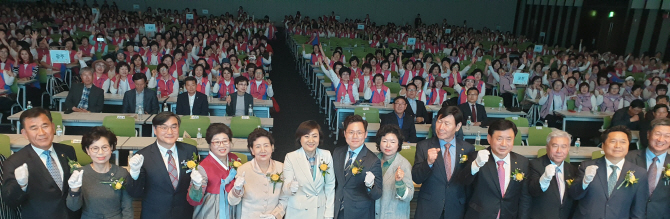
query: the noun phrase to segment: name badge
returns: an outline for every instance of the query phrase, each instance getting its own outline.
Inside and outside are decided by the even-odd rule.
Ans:
[[[241,116],[242,119],[248,119],[251,117],[247,116]]]
[[[193,115],[189,118],[194,119],[199,119],[199,116]]]
[[[544,127],[541,126],[537,126],[535,128],[538,130],[540,130]]]
[[[364,107],[363,110],[366,111],[370,110],[370,108],[368,107]]]
[[[513,120],[518,120],[520,118],[518,117],[512,117]]]
[[[125,119],[125,116],[117,116],[117,119]]]
[[[410,146],[409,145],[406,145],[402,146],[402,149],[405,150],[409,150],[410,148]]]
[[[73,144],[80,143],[81,143],[81,139],[72,139],[71,141]]]
[[[183,138],[178,138],[177,141],[182,142],[183,142]]]

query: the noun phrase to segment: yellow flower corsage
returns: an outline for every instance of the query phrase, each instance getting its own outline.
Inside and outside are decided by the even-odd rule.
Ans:
[[[625,184],[625,187],[631,186],[637,183],[639,179],[635,177],[634,172],[636,171],[629,171],[631,170],[627,171],[624,181],[616,188],[619,189]]]
[[[461,155],[459,163],[463,163],[467,162],[468,158],[467,155],[463,154],[464,155]]]
[[[511,173],[511,178],[516,181],[519,182],[520,182],[524,179],[526,178],[524,173],[520,171],[521,170],[517,168],[514,172]]]
[[[278,172],[280,173],[267,174],[267,176],[273,184],[273,193],[275,192],[276,184],[279,183],[283,183],[282,177],[283,172]]]

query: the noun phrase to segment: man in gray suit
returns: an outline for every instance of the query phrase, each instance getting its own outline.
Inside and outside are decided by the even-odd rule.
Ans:
[[[646,205],[646,212],[647,218],[670,218],[670,178],[666,175],[668,170],[664,168],[670,164],[670,158],[667,154],[670,147],[670,141],[668,141],[667,136],[670,136],[670,119],[664,118],[652,121],[651,126],[651,130],[647,133],[639,133],[648,135],[649,143],[647,148],[643,150],[636,150],[629,152],[625,159],[643,168],[647,169],[648,176],[649,196]]]
[[[157,95],[155,91],[150,89],[145,89],[146,87],[147,79],[145,74],[133,74],[133,80],[135,88],[125,92],[123,100],[123,108],[122,113],[136,113],[137,108],[136,108],[138,104],[142,104],[144,113],[147,114],[154,114],[158,113],[159,109]]]
[[[457,131],[461,128],[463,115],[459,108],[455,106],[442,107],[438,112],[436,123],[436,134],[432,138],[421,141],[417,145],[414,165],[412,169],[412,178],[415,183],[422,184],[416,209],[415,218],[463,218],[467,193],[466,186],[457,181],[454,173],[464,169],[461,160],[462,156],[474,151],[474,146],[469,143],[455,137]]]
[[[63,105],[63,110],[68,113],[75,112],[83,112],[87,113],[89,112],[98,113],[102,112],[104,105],[104,90],[95,86],[93,83],[93,69],[89,67],[85,67],[80,70],[80,75],[82,83],[73,84],[69,92]]]
[[[350,115],[344,121],[344,134],[348,146],[335,148],[333,155],[333,163],[336,180],[335,197],[335,218],[340,219],[348,218],[365,219],[375,219],[375,200],[381,198],[382,194],[382,174],[381,163],[378,157],[365,146],[365,139],[367,136],[367,121],[363,120],[360,115]]]
[[[603,218],[646,218],[645,211],[649,194],[646,169],[638,166],[624,158],[628,152],[629,142],[631,135],[630,130],[624,126],[615,126],[602,133],[602,146],[605,156],[599,159],[583,161],[579,168],[578,175],[569,189],[570,196],[579,202],[572,218],[578,219]],[[639,181],[632,183],[628,180],[633,175]]]

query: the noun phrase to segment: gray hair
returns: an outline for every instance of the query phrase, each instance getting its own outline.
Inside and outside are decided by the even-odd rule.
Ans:
[[[546,141],[548,145],[549,143],[553,138],[557,138],[562,137],[568,138],[569,142],[572,142],[572,139],[570,134],[564,131],[560,130],[555,130],[557,131],[553,131],[548,135]],[[669,122],[670,122],[670,120],[668,120]],[[670,126],[670,123],[667,124],[669,124]]]
[[[650,132],[657,126],[670,126],[670,119],[666,118],[662,118],[660,119],[656,119],[651,122],[651,129],[648,131]]]

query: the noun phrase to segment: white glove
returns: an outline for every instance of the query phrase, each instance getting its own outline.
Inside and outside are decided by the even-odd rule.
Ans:
[[[192,182],[194,186],[199,187],[202,185],[203,177],[197,170],[198,169],[193,169],[195,170],[192,170],[190,175],[191,179]]]
[[[260,214],[260,219],[276,219],[276,217],[274,215],[270,214]]]
[[[244,180],[245,172],[243,172],[241,176],[237,177],[234,184],[234,189],[241,191],[243,188],[244,183],[245,185],[245,178]]]
[[[135,154],[129,161],[129,164],[131,177],[133,177],[133,179],[137,179],[138,175],[139,177],[141,166],[142,168],[144,158],[143,155],[139,154]]]
[[[23,187],[27,186],[28,182],[29,172],[28,173],[28,168],[26,163],[24,163],[24,164],[18,167],[14,170],[15,178],[18,184],[22,187]]]
[[[291,182],[290,187],[291,192],[294,194],[298,192],[300,186],[298,181],[294,178],[295,179]]]
[[[550,164],[545,167],[544,175],[543,173],[542,178],[544,180],[550,181],[552,177],[554,177],[556,173],[556,167],[558,167],[554,164]]]
[[[586,167],[585,172],[584,178],[583,179],[583,183],[585,184],[589,184],[593,179],[596,174],[598,167],[599,166],[593,165]]]
[[[375,177],[374,174],[369,171],[367,171],[366,174],[364,182],[365,182],[366,187],[370,188],[374,185],[374,181]]]
[[[485,150],[479,150],[477,154],[477,157],[475,161],[477,166],[479,167],[483,167],[489,159],[490,153],[489,151],[484,149]]]
[[[81,187],[82,186],[83,172],[85,170],[75,170],[71,175],[68,181],[69,187],[72,189],[76,189]]]

